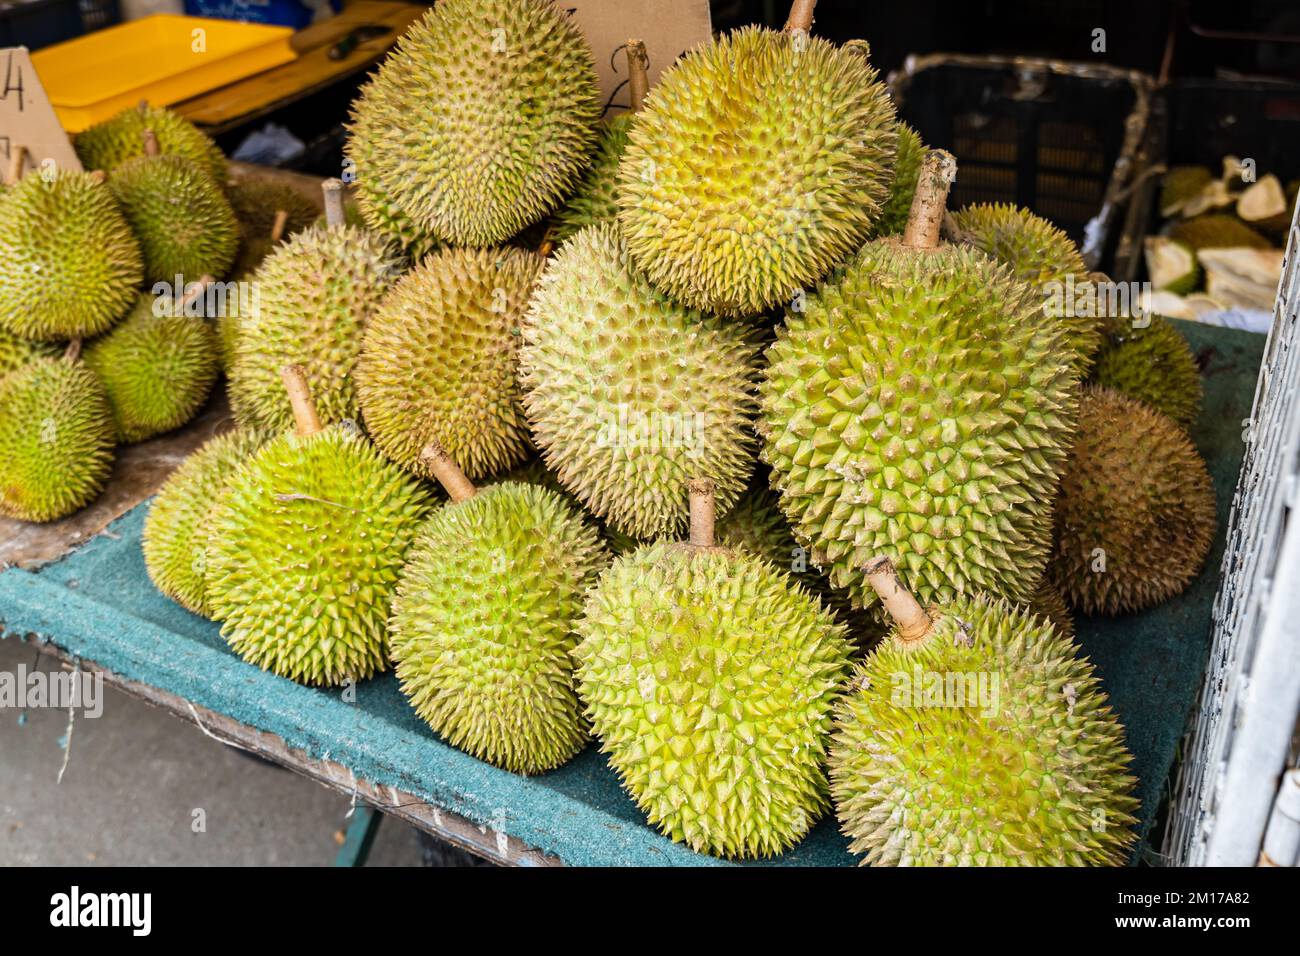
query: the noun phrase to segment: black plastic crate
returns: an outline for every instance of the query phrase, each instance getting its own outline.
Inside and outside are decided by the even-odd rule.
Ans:
[[[890,87],[902,118],[915,128],[928,145],[949,150],[958,158],[958,173],[949,204],[955,209],[976,202],[1008,202],[1023,206],[1054,222],[1079,242],[1090,265],[1099,267],[1118,241],[1119,219],[1148,119],[1153,81],[1144,73],[1105,66],[1021,57],[977,56],[942,53],[909,57],[903,69],[890,75]]]
[[[32,51],[118,23],[120,17],[118,0],[0,0],[0,47],[24,46]]]

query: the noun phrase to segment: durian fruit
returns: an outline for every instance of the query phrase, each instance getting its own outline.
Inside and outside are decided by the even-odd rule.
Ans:
[[[122,163],[113,173],[108,184],[141,244],[146,282],[172,282],[178,275],[192,280],[204,275],[223,276],[230,268],[238,250],[239,234],[237,221],[223,190],[197,164],[178,156],[162,156],[153,130],[145,129],[145,155]]]
[[[31,341],[14,336],[0,329],[0,378],[38,358],[49,358],[57,356],[61,350],[57,344]]]
[[[1143,239],[1144,260],[1151,282],[1155,289],[1168,291],[1178,295],[1186,295],[1194,291],[1201,284],[1202,272],[1194,250],[1184,242],[1165,236],[1148,236]]]
[[[205,403],[220,370],[216,334],[204,320],[174,310],[170,301],[147,294],[141,295],[125,320],[105,335],[89,344],[84,350],[84,362],[99,377],[108,395],[120,443],[135,443],[179,427],[190,421]]]
[[[1159,202],[1160,214],[1162,218],[1169,218],[1180,214],[1187,203],[1195,198],[1209,186],[1214,178],[1211,170],[1203,166],[1173,166],[1162,177]]]
[[[236,472],[263,444],[263,436],[250,430],[237,428],[209,440],[170,476],[152,502],[143,530],[142,545],[147,572],[158,590],[192,612],[207,617],[214,616],[207,599],[205,573],[210,517]]]
[[[1113,389],[1163,412],[1184,427],[1190,427],[1199,415],[1203,393],[1199,367],[1188,343],[1173,325],[1160,316],[1151,315],[1139,321],[1122,317],[1111,322],[1094,370],[1093,379],[1098,385]]]
[[[1075,367],[1081,375],[1086,374],[1101,343],[1101,321],[1094,310],[1071,308],[1073,296],[1068,293],[1073,281],[1086,281],[1088,269],[1077,247],[1067,234],[1045,219],[1013,204],[972,204],[955,213],[953,218],[961,240],[968,242],[1010,268],[1015,276],[1035,289],[1044,303],[1046,314],[1065,325],[1069,343],[1076,353]]]
[[[576,23],[546,0],[443,0],[409,30],[363,90],[354,107],[348,153],[358,177],[369,202],[382,196],[418,229],[455,245],[496,246],[554,210],[577,182],[594,148],[601,107],[592,53]]]
[[[752,468],[755,348],[746,329],[680,306],[655,290],[636,270],[613,223],[586,227],[562,245],[545,270],[525,318],[520,363],[525,408],[546,463],[589,510],[619,531],[641,539],[681,534],[687,524],[685,485],[692,476],[707,476],[716,483],[719,511],[725,513],[743,492]]]
[[[1119,614],[1147,609],[1182,592],[1201,569],[1212,545],[1216,524],[1214,489],[1207,467],[1184,430],[1169,417],[1136,400],[1109,389],[1091,386],[1083,390],[1073,452],[1063,475],[1055,511],[1055,543],[1049,567],[1050,577],[1071,606],[1087,614]]]
[[[298,429],[270,440],[234,474],[209,519],[205,574],[206,602],[214,618],[223,621],[222,636],[245,661],[304,684],[334,686],[369,677],[387,667],[387,622],[392,598],[406,554],[429,507],[431,497],[419,483],[387,461],[350,425],[323,427],[311,401],[305,369],[293,365],[283,371]]]
[[[1236,200],[1235,210],[1238,217],[1251,227],[1268,236],[1275,237],[1283,236],[1291,224],[1294,202],[1289,200],[1278,177],[1273,174],[1266,174],[1245,189]]]
[[[424,474],[422,449],[436,441],[475,480],[506,470],[524,460],[530,448],[528,424],[521,407],[517,372],[521,322],[544,262],[541,256],[518,248],[505,247],[491,250],[446,249],[432,255],[396,283],[367,322],[355,375],[359,404],[372,440],[391,460],[418,474]]]
[[[0,515],[30,522],[48,522],[70,515],[94,499],[106,484],[112,464],[115,439],[111,408],[101,383],[79,359],[79,342],[72,343],[63,357],[35,359],[0,379]]]
[[[539,485],[506,481],[477,491],[442,447],[432,444],[425,450],[426,465],[451,496],[451,503],[436,510],[421,529],[401,578],[390,619],[391,656],[403,691],[421,717],[448,742],[489,763],[520,774],[540,773],[564,764],[586,744],[588,736],[574,685],[572,650],[577,641],[573,626],[583,607],[583,595],[607,560],[596,531],[564,497]]]
[[[103,333],[128,310],[144,277],[140,246],[100,174],[59,171],[50,180],[37,171],[28,175],[6,194],[0,225],[0,329],[24,339],[43,341],[66,340]]]
[[[619,170],[619,219],[634,261],[656,287],[684,305],[725,316],[752,315],[793,299],[800,290],[810,288],[864,241],[886,202],[897,137],[893,105],[875,72],[860,54],[809,36],[813,5],[800,3],[784,33],[748,26],[689,52],[661,76],[634,125]]]
[[[290,238],[266,257],[253,278],[257,289],[256,308],[243,310],[225,322],[223,335],[234,341],[234,360],[228,368],[230,404],[239,423],[276,433],[292,424],[278,376],[285,365],[300,364],[307,370],[318,412],[327,424],[360,419],[352,372],[360,352],[364,328],[390,286],[401,276],[405,262],[395,246],[376,234],[342,224],[341,183],[334,179],[324,184],[333,226],[313,227]]]
[[[242,240],[249,241],[265,239],[276,229],[278,213],[283,213],[285,220],[280,232],[282,236],[292,235],[315,224],[322,213],[321,207],[301,191],[283,183],[254,176],[250,176],[227,183],[226,194],[239,226]]]
[[[860,569],[877,553],[892,557],[923,600],[933,603],[981,589],[1016,602],[1026,601],[1046,562],[1051,529],[1051,501],[1069,446],[1077,400],[1071,348],[1059,324],[1042,319],[1039,293],[970,245],[938,245],[938,229],[955,164],[949,154],[933,149],[925,161],[907,230],[901,238],[871,242],[788,317],[767,355],[768,365],[761,387],[763,452],[796,538],[837,588],[847,590],[855,605],[875,605]]]
[[[916,131],[901,121],[897,125],[897,146],[888,196],[883,206],[880,218],[875,222],[868,234],[871,239],[894,235],[901,235],[906,227],[922,164],[927,154],[927,149]]]
[[[656,542],[617,559],[589,592],[576,649],[578,687],[594,731],[616,772],[652,825],[696,851],[728,857],[757,857],[777,854],[801,840],[828,807],[824,764],[833,707],[849,664],[850,646],[841,627],[815,597],[766,560],[747,551],[715,547],[709,482],[696,480],[691,486],[691,543]]]
[[[113,117],[92,126],[74,137],[74,148],[85,169],[112,173],[121,165],[129,160],[145,155],[143,136],[146,129],[154,131],[162,154],[182,158],[198,165],[214,184],[221,185],[227,181],[228,163],[215,142],[190,122],[172,111],[142,104],[138,107],[125,109]]]
[[[1185,244],[1197,252],[1207,248],[1244,248],[1267,249],[1273,246],[1267,239],[1232,215],[1217,213],[1210,213],[1176,223],[1168,231],[1169,237]]]
[[[1024,609],[1049,623],[1054,627],[1057,634],[1072,642],[1076,638],[1076,632],[1071,611],[1059,589],[1044,575]]]
[[[438,248],[439,241],[427,231],[417,226],[396,204],[390,195],[383,191],[374,172],[375,166],[372,149],[373,144],[353,137],[347,147],[348,160],[356,177],[354,187],[355,205],[365,226],[370,230],[388,239],[403,249],[412,262],[418,262]]]
[[[1124,734],[1092,665],[1048,621],[982,594],[964,595],[925,609],[902,586],[886,558],[868,564],[867,575],[896,623],[889,637],[857,667],[836,707],[836,727],[830,754],[831,790],[841,828],[866,865],[1088,866],[1124,864],[1136,837],[1132,829],[1138,807]]]

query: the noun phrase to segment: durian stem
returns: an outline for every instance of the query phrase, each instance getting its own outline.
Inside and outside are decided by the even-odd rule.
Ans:
[[[441,445],[435,442],[426,446],[421,453],[421,459],[446,491],[453,502],[461,502],[475,496],[477,489]]]
[[[627,39],[626,44],[626,53],[628,65],[629,77],[630,108],[633,113],[641,110],[648,92],[649,83],[648,70],[648,56],[645,44],[641,39]]]
[[[902,584],[890,559],[882,556],[869,561],[864,568],[867,581],[880,598],[887,612],[897,625],[899,637],[906,642],[918,640],[926,636],[932,628],[932,621],[918,601]]]
[[[329,228],[335,229],[345,226],[345,215],[343,193],[344,184],[338,178],[332,178],[322,182],[326,221]]]
[[[279,208],[276,212],[272,229],[270,235],[270,239],[273,244],[278,244],[282,239],[288,223],[288,211]]]
[[[151,129],[145,129],[142,134],[144,152],[146,156],[153,157],[158,157],[161,153],[160,146],[155,131]]]
[[[553,223],[547,225],[540,243],[537,250],[538,255],[544,259],[549,258],[555,248],[554,227]]]
[[[952,154],[943,150],[933,149],[927,155],[920,172],[902,243],[914,249],[930,250],[938,247],[941,226],[946,209],[947,197],[957,169],[956,161]]]
[[[784,33],[791,34],[798,31],[810,33],[814,20],[814,9],[816,5],[816,0],[794,0],[791,10],[784,28]]]
[[[287,391],[297,427],[297,434],[302,437],[308,437],[320,432],[323,428],[311,397],[304,367],[300,365],[290,365],[284,367],[281,372],[283,382]]]
[[[715,544],[715,503],[713,482],[707,479],[694,479],[688,484],[689,502],[689,542],[692,546],[700,548],[713,548]]]
[[[75,338],[70,341],[66,347],[63,355],[63,359],[70,364],[79,360],[82,349],[82,338]]]
[[[7,185],[16,185],[22,178],[26,155],[26,147],[20,144],[11,143],[9,151],[9,162],[6,180]]]

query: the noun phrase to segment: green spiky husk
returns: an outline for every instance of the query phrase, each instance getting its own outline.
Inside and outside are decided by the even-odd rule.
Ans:
[[[954,221],[963,239],[1009,267],[1017,278],[1033,286],[1042,302],[1061,306],[1045,310],[1044,321],[1058,321],[1065,326],[1069,343],[1076,353],[1075,367],[1081,376],[1087,373],[1101,344],[1102,319],[1092,309],[1075,309],[1067,292],[1067,276],[1079,283],[1087,279],[1088,269],[1075,243],[1061,230],[1045,219],[1010,204],[978,204],[966,207],[954,214]]]
[[[918,134],[906,124],[899,121],[897,125],[897,146],[888,196],[882,207],[881,215],[868,232],[868,239],[902,234],[907,224],[922,164],[929,152]]]
[[[628,141],[628,133],[634,118],[633,113],[622,113],[602,124],[600,138],[594,160],[573,194],[554,217],[555,227],[554,238],[557,243],[568,238],[583,228],[597,223],[614,221],[617,216],[617,169]]]
[[[35,342],[14,336],[0,328],[0,378],[36,359],[57,357],[63,349],[57,344],[53,343]]]
[[[49,183],[41,173],[31,173],[6,194],[0,226],[0,260],[5,263],[0,275],[0,328],[28,340],[51,341],[93,336],[106,330],[128,310],[143,279],[143,262],[139,244],[108,187],[81,173],[62,171]]]
[[[236,429],[210,440],[191,456],[168,478],[151,504],[143,529],[142,546],[147,572],[159,591],[192,612],[210,618],[214,614],[207,600],[205,573],[210,515],[236,471],[264,444],[261,435],[246,429]]]
[[[415,227],[455,245],[496,246],[553,211],[574,186],[591,158],[601,107],[591,51],[575,23],[545,0],[443,0],[408,31],[362,92],[353,109],[349,155],[356,163],[360,183],[374,177],[374,186],[362,188],[369,201],[385,196]]]
[[[229,183],[226,188],[226,195],[239,225],[241,237],[245,240],[269,240],[278,212],[283,210],[287,215],[283,239],[314,225],[322,213],[320,205],[293,187],[276,181],[251,176]]]
[[[223,621],[222,636],[245,661],[304,684],[332,686],[367,678],[387,665],[387,622],[391,601],[409,547],[428,508],[430,497],[421,485],[385,459],[350,427],[334,426],[306,438],[290,433],[271,440],[236,472],[211,516],[205,575],[208,602],[214,617]]]
[[[164,108],[147,107],[143,110],[133,106],[75,136],[74,147],[85,170],[101,170],[110,174],[127,161],[145,155],[143,134],[147,128],[155,133],[161,154],[178,156],[200,166],[213,184],[222,185],[227,181],[228,167],[226,159],[214,141],[187,120]]]
[[[836,705],[836,729],[830,755],[831,789],[840,825],[864,863],[876,865],[1061,865],[1074,866],[1123,865],[1136,835],[1131,830],[1138,807],[1124,735],[1091,664],[1077,656],[1076,645],[1029,614],[979,594],[930,610],[934,626],[927,636],[908,643],[894,633],[854,669],[849,691]]]
[[[1060,590],[1044,574],[1030,600],[1022,608],[1048,622],[1055,628],[1056,633],[1071,641],[1075,641],[1076,633],[1072,614]]]
[[[517,372],[520,325],[544,263],[540,255],[508,247],[490,250],[448,249],[435,253],[396,283],[367,323],[355,376],[359,405],[372,438],[383,453],[409,471],[430,477],[420,453],[433,441],[441,445],[472,481],[500,472],[524,460],[530,448],[528,424],[521,407]]]
[[[417,263],[440,247],[438,240],[413,222],[381,188],[370,148],[371,143],[354,138],[348,144],[348,159],[353,165],[355,207],[366,227],[400,246],[412,261]]]
[[[749,553],[660,542],[617,559],[589,593],[576,650],[579,690],[595,733],[623,783],[653,825],[696,851],[731,857],[757,857],[778,854],[801,839],[828,807],[824,764],[833,704],[848,666],[850,648],[842,629],[818,601],[768,562]]]
[[[40,358],[0,379],[0,515],[30,522],[48,522],[70,515],[94,499],[105,486],[111,469],[115,439],[111,410],[102,385],[84,364],[59,358]]]
[[[791,300],[798,291],[812,286],[863,242],[885,203],[896,140],[894,109],[884,87],[862,55],[804,35],[797,37],[748,26],[690,52],[658,79],[634,125],[618,171],[619,219],[633,257],[654,285],[685,305],[726,316],[755,314]]]
[[[292,413],[284,397],[281,371],[287,364],[303,364],[317,411],[324,424],[361,418],[352,375],[360,351],[364,328],[387,290],[401,275],[404,261],[387,241],[369,232],[349,227],[326,229],[314,227],[299,233],[275,249],[263,262],[253,277],[258,291],[258,307],[225,322],[226,338],[234,342],[234,362],[229,368],[229,391],[232,408],[239,423],[273,432],[283,431],[292,425]]]
[[[1188,343],[1173,325],[1159,316],[1150,316],[1146,327],[1135,327],[1132,320],[1120,319],[1112,323],[1094,369],[1093,380],[1099,385],[1110,388],[1143,402],[1167,415],[1185,427],[1190,427],[1199,415],[1203,394],[1199,367]]]
[[[84,362],[101,380],[109,397],[119,440],[129,445],[179,427],[189,422],[205,403],[219,372],[218,347],[214,332],[203,319],[181,315],[154,315],[155,297],[143,295],[124,321],[85,348]]]
[[[1038,321],[1038,295],[980,252],[965,246],[944,246],[925,253],[886,238],[866,245],[849,265],[809,297],[802,313],[791,313],[768,353],[768,367],[761,387],[763,450],[795,535],[836,588],[847,590],[855,604],[876,605],[875,593],[865,586],[862,568],[873,556],[891,556],[908,587],[925,603],[980,589],[1023,602],[1041,574],[1049,546],[1052,497],[1069,445],[1077,398],[1070,351],[1059,325]]]
[[[390,623],[391,655],[403,690],[422,719],[454,746],[497,766],[522,774],[540,773],[568,762],[589,740],[573,680],[574,623],[582,608],[584,592],[607,560],[597,534],[562,497],[538,485],[505,482],[481,490],[470,499],[439,508],[422,528],[398,587]]]
[[[614,225],[606,223],[584,229],[562,245],[543,273],[525,320],[519,364],[525,403],[537,445],[561,482],[601,519],[633,537],[680,536],[687,524],[687,482],[698,477],[715,481],[718,514],[724,514],[743,491],[752,468],[755,347],[744,328],[681,307],[654,290],[634,268]]]
[[[1179,222],[1169,229],[1169,237],[1183,243],[1196,251],[1206,248],[1228,248],[1241,247],[1261,249],[1268,249],[1274,246],[1269,240],[1234,216],[1222,213],[1209,213]]]

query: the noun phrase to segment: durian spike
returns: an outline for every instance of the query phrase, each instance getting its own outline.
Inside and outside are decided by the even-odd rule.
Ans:
[[[694,548],[713,548],[715,544],[715,506],[713,482],[707,479],[694,479],[688,483],[689,505],[689,542]]]
[[[948,193],[957,171],[956,161],[952,154],[943,150],[933,149],[927,154],[920,171],[907,225],[902,240],[903,244],[914,249],[931,250],[938,246],[940,231],[946,209]]]
[[[794,0],[790,13],[783,31],[789,34],[801,31],[805,33],[810,33],[814,19],[814,9],[816,5],[816,0]]]
[[[288,211],[279,208],[276,212],[274,221],[270,235],[270,239],[273,244],[278,244],[282,239],[288,223]]]
[[[865,565],[864,570],[867,581],[880,598],[886,611],[897,625],[899,637],[905,642],[916,641],[926,636],[932,628],[932,621],[918,601],[901,583],[894,566],[888,557],[883,556],[872,559]]]
[[[287,365],[281,371],[281,377],[286,388],[297,426],[297,434],[301,437],[307,437],[319,433],[323,428],[312,400],[304,366],[299,365]]]
[[[16,185],[22,177],[26,154],[26,146],[11,143],[9,151],[9,162],[6,180],[7,185]]]
[[[441,445],[435,442],[426,446],[421,453],[421,459],[446,491],[453,502],[461,502],[475,496],[477,489]]]
[[[77,362],[80,357],[82,349],[82,342],[81,338],[75,338],[68,342],[63,355],[63,359],[70,364]]]
[[[208,287],[216,281],[214,276],[205,274],[187,291],[177,306],[175,314],[182,315],[190,305],[204,294]]]
[[[630,110],[636,112],[641,110],[648,92],[649,83],[648,70],[648,56],[645,44],[641,39],[629,39],[625,42],[629,76]]]
[[[343,196],[343,182],[335,177],[322,182],[322,189],[324,197],[325,215],[327,226],[332,229],[342,228],[345,224],[345,214]]]
[[[143,145],[145,156],[154,157],[161,155],[161,151],[155,131],[147,128],[142,133]]]

